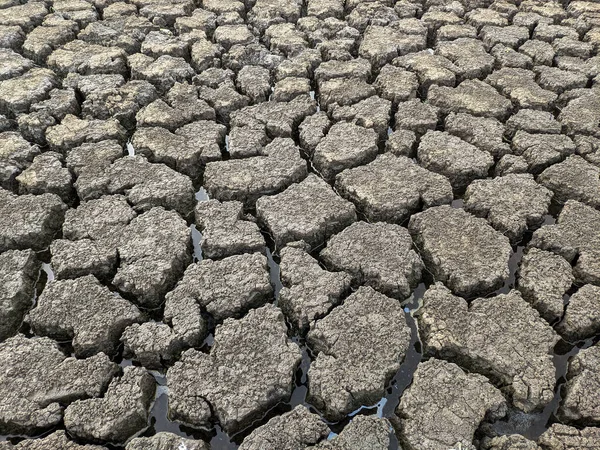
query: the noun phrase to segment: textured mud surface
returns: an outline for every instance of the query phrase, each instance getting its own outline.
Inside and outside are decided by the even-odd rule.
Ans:
[[[587,0],[0,0],[0,450],[305,450],[600,450],[600,1]]]

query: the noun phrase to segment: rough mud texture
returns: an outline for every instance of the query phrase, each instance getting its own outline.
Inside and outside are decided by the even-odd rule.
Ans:
[[[552,400],[555,380],[555,369],[550,352],[560,338],[523,299],[517,291],[512,290],[509,294],[477,299],[468,304],[466,300],[454,295],[439,282],[427,291],[423,299],[423,306],[417,313],[426,353],[445,359],[456,360],[472,371],[484,374],[501,387],[506,387],[514,405],[525,412],[541,410]],[[515,331],[507,337],[503,332],[509,326]]]
[[[157,450],[263,448],[267,449],[546,450],[598,447],[598,368],[600,253],[600,5],[593,0],[0,0],[0,449]]]

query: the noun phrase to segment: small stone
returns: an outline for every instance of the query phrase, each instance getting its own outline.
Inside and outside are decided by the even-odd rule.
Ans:
[[[520,267],[517,287],[524,297],[533,307],[537,309],[541,316],[550,323],[554,323],[562,317],[564,309],[564,296],[571,287],[574,281],[570,264],[562,257],[546,251],[533,247],[523,256]]]
[[[52,152],[46,152],[35,157],[31,165],[15,178],[19,185],[19,193],[40,195],[46,193],[57,194],[64,202],[69,203],[73,198],[74,191],[72,184],[72,177],[68,169],[63,167],[60,154]]]
[[[502,96],[491,86],[479,80],[466,80],[455,88],[443,86],[431,86],[428,92],[428,101],[433,105],[439,108],[446,115],[452,112],[457,113],[465,113],[482,117],[492,117],[501,120],[508,116],[512,108],[511,102]]]
[[[364,164],[374,159],[378,151],[378,137],[375,131],[354,124],[346,123],[336,123],[330,129],[326,137],[320,141],[315,150],[312,160],[316,170],[327,180],[333,180],[337,174],[344,170]]]
[[[554,192],[554,199],[557,203],[562,204],[569,200],[576,200],[596,208],[600,208],[600,168],[591,164],[581,157],[577,155],[572,155],[560,163],[550,166],[541,173],[538,178],[538,182]]]
[[[0,188],[0,253],[9,250],[30,248],[34,250],[41,250],[46,248],[51,242],[61,227],[67,207],[56,194],[29,195],[15,195],[8,191]]]
[[[299,405],[291,411],[273,418],[264,425],[257,428],[245,438],[239,448],[241,450],[261,450],[267,448],[289,449],[302,448],[315,444],[328,436],[330,431],[327,425],[316,414],[312,414],[304,405]]]
[[[501,122],[494,118],[478,117],[462,113],[450,113],[445,120],[445,131],[464,140],[482,150],[486,151],[496,158],[500,158],[505,155],[511,152],[510,146],[503,139],[505,127]]]
[[[508,238],[496,231],[483,219],[475,217],[461,209],[452,208],[448,206],[438,206],[412,216],[408,228],[419,250],[427,269],[431,272],[435,279],[444,282],[458,295],[469,297],[488,294],[502,286],[509,276],[508,263],[512,251]]]
[[[214,344],[209,355],[193,349],[187,350],[179,361],[167,371],[169,395],[169,418],[195,426],[207,425],[213,412],[227,433],[232,434],[247,427],[280,402],[289,400],[292,390],[294,373],[301,360],[301,352],[298,346],[287,338],[287,330],[282,313],[273,305],[266,305],[258,309],[252,310],[240,320],[227,319],[215,330]],[[247,394],[239,395],[242,391]]]
[[[313,447],[308,448],[317,450],[343,450],[347,449],[364,450],[385,450],[393,447],[395,440],[391,426],[387,419],[374,416],[355,415],[346,427],[340,433],[329,440],[323,440]]]
[[[417,159],[423,167],[433,172],[446,176],[449,180],[454,191],[458,193],[463,192],[472,181],[478,178],[486,178],[495,160],[490,154],[463,140],[446,132],[434,131],[428,131],[421,139],[417,152]]]
[[[535,174],[539,174],[547,167],[559,162],[575,152],[576,147],[572,140],[567,136],[560,134],[531,134],[524,131],[517,131],[512,140],[513,153],[518,156],[522,156],[527,162],[529,171]]]
[[[291,138],[276,138],[272,142],[262,149],[260,156],[244,159],[233,159],[225,161],[209,162],[206,166],[204,177],[204,185],[211,198],[215,198],[221,201],[240,201],[247,205],[252,205],[263,195],[275,194],[282,191],[292,184],[300,181],[306,177],[307,173],[306,161],[300,157],[300,150]]]
[[[413,213],[418,212],[420,209],[452,202],[453,197],[451,185],[445,177],[426,170],[408,158],[388,154],[378,156],[374,161],[366,165],[344,171],[336,177],[336,190],[345,198],[353,202],[362,213],[371,221],[384,221],[401,224]]]
[[[593,448],[600,438],[600,428],[589,427],[581,429],[582,430],[559,423],[555,423],[538,438],[538,443],[546,449],[551,450],[578,449]]]
[[[325,181],[312,174],[301,182],[293,185],[280,194],[263,197],[256,202],[257,219],[270,231],[278,248],[283,248],[287,243],[304,240],[312,249],[318,248],[332,235],[341,231],[356,220],[356,213],[354,205],[338,196]]]
[[[121,333],[128,325],[142,320],[142,315],[136,307],[101,285],[94,276],[89,275],[75,280],[61,280],[50,283],[44,290],[38,300],[37,306],[30,311],[27,320],[36,334],[53,338],[57,340],[71,340],[75,353],[79,357],[85,357],[101,352],[111,355],[115,353]]]
[[[600,317],[597,312],[600,311],[600,287],[589,285],[584,285],[570,297],[564,316],[561,322],[557,327],[558,332],[571,342],[580,341],[590,338],[596,335],[600,332]]]
[[[168,211],[160,207],[156,207],[136,217],[124,228],[119,237],[118,251],[120,266],[112,282],[114,286],[126,295],[133,296],[140,305],[150,308],[156,307],[160,305],[166,293],[171,290],[183,274],[185,269],[191,261],[191,238],[190,229],[185,221],[175,211]]]
[[[125,450],[206,450],[210,450],[210,445],[202,440],[197,440],[187,439],[170,432],[159,432],[150,437],[138,437],[133,439],[126,445]]]
[[[307,335],[307,340],[311,348],[317,355],[308,372],[309,386],[308,400],[321,410],[329,420],[337,421],[363,405],[372,405],[378,402],[384,394],[385,387],[393,375],[397,372],[409,346],[411,333],[400,304],[368,287],[360,287],[357,291],[345,300],[343,305],[336,308],[324,318],[319,320]]]
[[[412,241],[406,229],[394,224],[357,222],[353,224],[329,240],[327,246],[320,254],[325,264],[339,271],[350,273],[357,284],[370,286],[391,297],[402,299],[407,298],[420,281],[423,264],[419,256],[412,248]]]
[[[106,441],[116,443],[123,443],[148,427],[149,411],[154,398],[156,383],[153,377],[145,369],[137,367],[125,367],[123,376],[112,381],[103,397],[76,401],[66,408],[64,420],[65,426],[69,433],[81,439]]]
[[[567,375],[567,381],[564,387],[564,395],[562,403],[558,411],[558,416],[562,422],[575,423],[586,426],[591,426],[600,424],[600,406],[597,401],[596,393],[600,387],[600,373],[598,369],[600,362],[600,345],[596,344],[594,346],[581,350],[570,360]]]
[[[560,338],[554,331],[522,297],[518,291],[487,298],[479,298],[468,303],[465,299],[455,296],[441,283],[437,283],[425,293],[422,306],[417,313],[426,354],[460,361],[468,370],[484,374],[506,389],[516,407],[525,412],[542,411],[554,398],[555,368],[552,358],[552,350]]]
[[[41,265],[32,250],[11,250],[0,254],[0,343],[15,334],[21,325],[24,316],[31,306],[35,293],[35,288]]]
[[[522,238],[527,230],[539,227],[543,222],[549,208],[552,197],[552,192],[536,183],[532,175],[528,174],[512,174],[491,179],[473,181],[466,190],[464,197],[464,209],[478,217],[484,217],[494,228],[507,236],[513,244],[517,244]]]
[[[21,434],[34,435],[59,424],[63,417],[63,405],[68,404],[78,399],[101,396],[112,378],[117,372],[118,366],[110,361],[106,355],[98,354],[85,359],[67,358],[55,342],[45,337],[29,339],[22,335],[18,335],[0,343],[0,358],[2,370],[0,372],[0,431],[4,434]]]
[[[419,364],[414,374],[412,383],[403,394],[396,412],[395,424],[401,446],[408,448],[414,447],[423,450],[445,450],[459,446],[466,449],[471,449],[474,435],[480,424],[485,418],[498,419],[504,416],[507,410],[506,401],[499,390],[492,386],[486,378],[478,374],[466,373],[455,364],[433,358]]]
[[[243,204],[239,202],[220,202],[215,199],[198,203],[195,209],[195,217],[197,226],[202,234],[201,247],[204,256],[211,259],[218,259],[237,254],[260,252],[265,253],[265,242],[256,223],[246,219],[243,213]]]
[[[273,295],[273,290],[270,283],[266,256],[258,253],[231,256],[218,261],[214,261],[205,259],[188,267],[182,279],[169,295],[173,297],[193,297],[207,313],[219,321],[229,317],[240,317],[252,308],[258,308],[267,302]]]

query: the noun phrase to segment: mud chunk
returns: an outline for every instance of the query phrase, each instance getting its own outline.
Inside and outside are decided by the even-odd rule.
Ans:
[[[497,44],[501,44],[511,48],[517,48],[529,39],[529,30],[525,27],[513,25],[509,26],[499,26],[485,25],[480,32],[480,36],[484,44],[487,48],[489,50]]]
[[[241,93],[249,97],[252,103],[258,103],[266,101],[271,93],[271,76],[269,70],[265,68],[257,66],[244,66],[237,75],[236,84]]]
[[[109,279],[114,272],[117,262],[117,253],[115,248],[108,246],[86,239],[75,241],[71,241],[59,239],[53,241],[50,247],[50,251],[52,255],[52,265],[55,277],[60,279],[71,278],[76,278],[91,274],[100,279]]]
[[[378,139],[376,131],[356,125],[348,123],[337,123],[331,127],[326,137],[321,140],[317,146],[313,155],[313,163],[317,171],[325,178],[331,180],[339,173],[345,169],[355,167],[367,163],[375,157],[378,151],[377,143]]]
[[[23,317],[31,306],[40,269],[40,263],[31,249],[22,251],[12,250],[0,254],[0,342],[15,334],[21,325]]]
[[[388,152],[396,156],[403,156],[411,158],[415,156],[415,150],[417,139],[416,135],[413,131],[401,129],[398,129],[390,134],[385,144],[385,152]]]
[[[20,76],[0,81],[0,113],[14,116],[23,113],[27,113],[31,105],[45,99],[50,91],[58,85],[58,81],[55,74],[51,70],[35,67]]]
[[[348,274],[341,272],[330,272],[322,269],[318,262],[302,249],[293,247],[285,247],[281,252],[281,278],[284,286],[279,293],[278,305],[296,330],[303,332],[314,325],[315,320],[325,316],[330,309],[341,301],[341,297],[349,290],[351,278]]]
[[[196,72],[200,73],[216,65],[214,63],[220,60],[222,48],[208,40],[202,39],[194,43],[191,48],[191,65]],[[185,77],[189,76],[186,72]]]
[[[58,424],[62,421],[62,406],[78,399],[100,396],[118,369],[117,365],[111,362],[105,354],[99,354],[85,359],[67,358],[60,350],[56,343],[47,338],[28,339],[21,334],[0,343],[0,359],[2,366],[0,373],[0,429],[3,434],[34,434]]]
[[[302,148],[311,156],[319,143],[326,135],[331,125],[331,122],[328,117],[327,113],[323,111],[320,111],[315,114],[307,117],[299,126],[299,137]]]
[[[41,24],[44,18],[48,13],[46,6],[43,2],[30,2],[32,3],[10,5],[10,7],[0,10],[0,25],[9,26],[20,26],[25,32],[30,31],[34,27]]]
[[[597,344],[589,348],[582,350],[578,353],[570,360],[567,375],[567,382],[564,388],[564,398],[561,406],[558,412],[558,416],[562,421],[570,423],[576,423],[582,425],[598,425],[600,422],[600,406],[594,393],[600,388],[600,373],[597,368],[600,363],[600,345]]]
[[[307,7],[307,16],[314,16],[320,19],[325,19],[329,17],[334,17],[338,19],[343,19],[344,11],[344,0],[309,0]]]
[[[477,37],[477,29],[471,25],[463,24],[446,24],[437,29],[435,35],[435,42],[437,43],[445,41],[450,41],[455,40],[461,38],[471,38],[473,39]]]
[[[505,435],[499,436],[489,439],[484,438],[481,447],[484,450],[541,450],[541,448],[534,442],[519,434],[513,434],[511,435]]]
[[[415,98],[418,86],[417,78],[415,74],[391,65],[385,65],[380,71],[374,83],[378,92],[381,97],[391,101],[395,104],[406,101],[410,99]]]
[[[216,27],[216,23],[217,15],[214,13],[205,9],[199,8],[195,8],[190,16],[176,17],[174,28],[179,35],[198,30],[204,31],[209,37],[213,33]],[[106,9],[104,12],[104,16],[106,19]]]
[[[376,95],[376,90],[374,86],[359,78],[335,78],[318,83],[320,104],[325,110],[335,104],[343,106],[351,105],[374,95]]]
[[[527,70],[514,68],[503,68],[486,77],[486,82],[497,88],[501,92],[508,97],[521,108],[544,109],[550,109],[557,96],[554,92],[541,88],[535,81],[535,73]]]
[[[291,186],[283,192],[273,196],[263,197],[257,201],[256,206],[258,220],[269,229],[274,238],[277,247],[282,248],[288,243],[303,240],[313,249],[317,248],[321,245],[332,235],[339,232],[356,220],[356,214],[354,205],[338,196],[328,184],[318,177],[311,174],[301,182]]]
[[[116,296],[105,287],[100,284],[94,276],[90,275],[74,280],[63,280],[50,283],[44,290],[38,301],[37,306],[29,313],[27,320],[36,334],[50,337],[57,340],[72,340],[75,353],[78,357],[89,356],[101,352],[108,354],[114,354],[122,331],[129,325],[142,319],[142,315],[136,307],[120,297]]]
[[[248,205],[254,204],[259,197],[280,192],[292,184],[300,181],[307,176],[306,162],[300,157],[300,150],[290,138],[277,138],[264,148],[259,156],[245,159],[211,162],[207,164],[204,176],[204,185],[210,196],[222,201],[238,200]],[[270,174],[266,179],[264,174]]]
[[[529,40],[519,47],[519,52],[531,58],[534,65],[542,65],[551,66],[555,56],[555,52],[552,46],[548,43],[538,40]]]
[[[257,0],[252,9],[248,14],[248,22],[263,33],[270,25],[278,23],[287,22],[294,23],[300,18],[302,11],[302,2],[299,0]]]
[[[69,114],[65,116],[60,125],[56,125],[48,128],[46,133],[46,137],[49,145],[55,151],[67,153],[71,148],[76,147],[86,142],[98,142],[106,140],[115,140],[123,143],[126,139],[126,131],[116,119],[101,120],[91,119],[93,120],[80,119],[73,115]]]
[[[17,185],[16,176],[24,169],[29,166],[35,157],[41,152],[37,145],[33,145],[23,138],[20,133],[12,131],[0,132],[0,186],[5,189],[10,190],[17,190]]]
[[[508,265],[511,249],[508,238],[496,231],[483,219],[477,218],[462,210],[445,206],[438,206],[412,216],[408,228],[419,250],[427,269],[433,274],[434,278],[447,284],[456,294],[469,297],[491,293],[502,285],[509,275]]]
[[[415,52],[392,60],[394,65],[408,69],[416,73],[420,84],[420,90],[425,94],[430,86],[434,84],[442,86],[454,87],[456,82],[456,74],[460,69],[452,63],[449,59],[439,55],[432,54],[428,51]]]
[[[598,124],[600,121],[600,101],[594,93],[590,92],[588,95],[584,95],[578,98],[571,100],[560,112],[558,119],[565,127],[568,134],[576,134],[592,135],[600,138],[600,127]]]
[[[501,120],[508,115],[512,108],[511,102],[498,93],[493,87],[479,80],[465,80],[458,87],[454,88],[442,86],[432,86],[428,92],[428,99],[429,103],[439,108],[446,115],[452,112],[459,113],[467,113],[475,116],[492,117]]]
[[[600,428],[591,427],[579,429],[558,423],[555,423],[538,438],[538,443],[544,447],[550,450],[575,449],[580,448],[593,447],[600,438]]]
[[[554,118],[553,113],[531,109],[520,109],[519,111],[508,119],[506,123],[507,133],[512,136],[518,131],[520,130],[531,133],[561,134],[561,124]]]
[[[335,104],[330,108],[330,115],[334,121],[347,121],[366,128],[370,128],[377,132],[379,140],[385,140],[389,128],[390,118],[392,110],[392,102],[376,96],[372,96],[353,105],[347,106],[339,106]]]
[[[453,198],[451,185],[445,177],[428,171],[406,157],[389,155],[380,155],[372,162],[366,165],[344,171],[336,177],[336,189],[345,198],[353,202],[362,213],[371,221],[383,221],[395,223],[403,223],[412,213],[417,212],[421,209],[451,202]]]
[[[21,249],[30,248],[36,250],[41,250],[47,247],[61,227],[67,207],[56,194],[24,195],[17,196],[6,190],[0,188],[0,252],[12,249]]]
[[[41,450],[50,449],[73,450],[105,450],[105,447],[93,445],[81,445],[68,439],[66,432],[63,430],[59,430],[43,438],[31,439],[24,440],[14,445],[7,441],[0,443],[0,449],[5,450]]]
[[[419,364],[413,378],[412,384],[403,394],[396,412],[398,418],[396,419],[400,445],[427,450],[446,450],[460,444],[465,448],[471,448],[474,434],[484,418],[501,418],[506,414],[507,408],[506,401],[499,390],[493,387],[486,378],[478,374],[466,373],[455,364],[433,358]]]
[[[428,131],[421,139],[417,152],[417,157],[420,164],[428,170],[445,176],[449,179],[454,191],[460,193],[475,179],[486,177],[494,161],[493,157],[488,153],[461,139],[446,132],[434,131]]]
[[[576,151],[576,146],[568,136],[556,134],[531,134],[524,131],[517,131],[512,141],[513,153],[518,156],[522,156],[527,162],[529,167],[529,171],[535,174],[542,172],[545,168],[564,159]]]
[[[169,432],[159,432],[150,437],[138,437],[131,440],[126,446],[126,450],[178,450],[182,449],[189,450],[209,450],[210,446],[205,441],[188,439]]]
[[[234,433],[246,427],[278,403],[289,399],[292,389],[294,373],[301,359],[301,352],[296,344],[288,340],[286,327],[282,313],[272,305],[266,305],[258,309],[252,310],[240,320],[227,319],[216,329],[213,347],[209,355],[193,349],[186,351],[179,362],[167,371],[169,394],[169,415],[171,419],[198,426],[208,423],[212,410],[227,433]],[[240,388],[247,394],[240,397]],[[253,332],[248,334],[250,328]]]
[[[482,150],[486,151],[496,158],[500,158],[505,155],[511,152],[510,147],[503,139],[505,128],[503,124],[494,118],[476,117],[468,114],[460,113],[450,113],[445,120],[445,131],[460,138]]]
[[[579,36],[576,30],[570,27],[562,25],[555,25],[544,23],[539,23],[536,27],[533,33],[533,39],[535,39],[550,43],[556,40],[561,38],[568,37],[575,40],[579,40]]]
[[[422,27],[417,33],[409,34],[404,32],[401,22],[398,22],[394,25],[387,26],[373,25],[369,26],[364,33],[363,38],[358,51],[359,56],[369,60],[374,67],[381,67],[392,61],[395,57],[426,49],[426,30]],[[409,33],[414,30],[407,29]]]
[[[132,144],[136,152],[147,157],[154,162],[163,163],[195,180],[199,177],[208,162],[220,160],[221,156],[220,146],[224,141],[226,130],[226,126],[210,121],[197,121],[179,128],[173,133],[166,129],[158,127],[137,128],[132,138]]]
[[[256,128],[264,128],[269,136],[273,138],[278,137],[292,137],[296,128],[302,121],[306,117],[316,112],[316,103],[308,96],[299,96],[288,102],[266,102],[244,108],[231,114],[231,126],[250,126]]]
[[[264,45],[257,43],[253,43],[245,46],[239,45],[235,45],[226,53],[222,55],[222,67],[238,72],[246,65],[255,65],[266,68],[271,71],[275,69],[284,59],[284,56],[272,54]],[[212,52],[218,59],[218,54],[213,47]],[[196,70],[198,70],[196,63]]]
[[[273,24],[265,31],[264,38],[266,45],[268,45],[270,50],[275,53],[280,53],[289,57],[299,54],[309,46],[304,32],[297,29],[293,23],[282,23],[280,24]]]
[[[438,108],[428,103],[423,103],[418,99],[414,99],[406,102],[402,102],[398,104],[398,109],[395,115],[395,130],[404,129],[412,131],[418,134],[424,134],[429,130],[434,130],[438,123],[440,112]]]
[[[120,158],[108,166],[101,166],[94,169],[87,169],[82,172],[76,182],[75,187],[81,200],[90,200],[104,195],[119,194],[125,194],[137,211],[146,211],[156,206],[177,210],[184,217],[191,213],[194,203],[194,189],[191,180],[186,176],[178,173],[163,164],[151,164],[142,156]]]
[[[509,67],[525,69],[531,69],[533,65],[532,59],[528,56],[518,52],[513,49],[502,44],[497,44],[492,48],[490,52],[496,59],[496,67],[498,68]]]
[[[215,89],[207,87],[199,87],[199,97],[205,101],[214,108],[218,121],[226,124],[229,123],[230,116],[233,112],[243,108],[249,104],[249,98],[238,93],[233,86],[222,85]]]
[[[383,395],[386,384],[398,369],[410,344],[410,329],[406,323],[403,310],[399,303],[375,291],[369,287],[360,287],[357,291],[345,300],[343,305],[336,308],[328,315],[317,322],[307,336],[307,341],[317,355],[308,372],[309,384],[309,399],[328,419],[336,421],[342,419],[349,413],[363,405],[374,405]],[[369,311],[368,315],[364,315],[361,311]]]
[[[535,232],[530,245],[559,254],[570,262],[577,258],[573,273],[580,282],[596,284],[600,284],[600,243],[598,237],[597,228],[600,224],[600,213],[595,209],[574,200],[570,200],[565,203],[556,225],[544,226]]]
[[[0,59],[2,66],[0,69],[0,80],[6,80],[11,78],[20,76],[34,66],[33,62],[9,49],[2,48],[0,51]]]
[[[579,341],[595,336],[600,330],[600,318],[596,312],[600,309],[600,287],[589,285],[584,285],[570,297],[563,319],[557,327],[557,331],[563,335],[568,340],[572,342]]]
[[[176,83],[182,83],[189,82],[195,74],[194,69],[188,64],[184,58],[166,55],[162,55],[156,59],[140,54],[136,54],[128,57],[128,63],[131,69],[131,78],[134,79],[146,80],[153,84],[157,89],[161,93],[168,91]],[[194,47],[199,44],[197,41],[192,48],[192,60],[194,57]]]
[[[560,94],[570,89],[585,88],[588,82],[588,77],[584,74],[560,69],[556,67],[546,67],[542,66],[534,69],[538,74],[537,82],[543,88],[554,92]]]
[[[139,304],[148,307],[155,307],[160,304],[164,296],[175,284],[180,277],[191,260],[191,241],[190,230],[185,221],[175,211],[167,211],[160,207],[156,207],[133,219],[121,234],[118,249],[120,261],[120,266],[112,283],[123,293],[134,296]]]
[[[0,24],[0,47],[10,49],[17,51],[22,45],[25,39],[25,35],[22,30],[20,26],[14,25],[8,25]]]
[[[585,59],[589,58],[593,53],[593,45],[587,42],[583,42],[566,37],[555,40],[552,44],[553,47],[556,52],[557,56],[564,56],[577,57]]]
[[[76,401],[66,408],[64,420],[66,429],[71,434],[81,439],[114,442],[124,442],[137,433],[143,430],[148,426],[149,410],[154,397],[156,383],[153,377],[145,369],[137,367],[125,367],[123,376],[111,382],[103,398],[82,400]]]
[[[281,80],[287,77],[299,77],[312,78],[315,71],[322,61],[321,49],[306,49],[300,53],[282,61],[280,63],[274,70],[274,76],[275,80]]]
[[[226,150],[231,158],[242,158],[256,156],[260,156],[269,140],[265,130],[262,127],[256,128],[248,126],[242,127],[235,127],[231,129],[228,138],[228,144]]]
[[[477,78],[481,78],[492,72],[495,62],[494,57],[487,53],[483,44],[480,40],[465,38],[460,38],[452,41],[442,42],[438,43],[435,51],[437,55],[444,57],[454,64],[458,81]]]
[[[280,416],[276,416],[264,425],[256,429],[245,438],[239,448],[242,450],[259,450],[270,447],[282,449],[289,449],[302,448],[314,444],[326,438],[330,431],[327,425],[320,419],[318,415],[310,413],[308,409],[303,405],[299,405],[291,411]]]
[[[351,274],[357,284],[365,284],[374,288],[389,296],[401,299],[407,298],[420,280],[423,267],[420,257],[412,248],[412,241],[406,229],[394,224],[358,222],[350,226],[329,240],[326,248],[320,253],[321,257],[327,265],[337,270],[342,270]]]
[[[371,77],[371,64],[365,59],[361,58],[357,58],[346,61],[334,60],[326,61],[320,64],[314,73],[315,79],[319,84],[332,79],[339,78],[356,78],[366,80]]]
[[[425,293],[423,307],[417,312],[422,337],[427,354],[455,360],[470,370],[487,376],[500,386],[506,386],[514,405],[525,412],[542,410],[554,397],[555,369],[552,359],[552,349],[560,338],[554,331],[522,297],[519,292],[515,291],[489,298],[476,299],[469,304],[462,298],[455,296],[438,282]],[[509,328],[513,330],[522,330],[522,333],[504,333]]]
[[[51,116],[58,121],[62,120],[67,114],[79,114],[80,110],[79,104],[74,89],[54,89],[49,93],[50,98],[41,102],[32,105],[30,109],[32,113],[39,112],[44,112]]]
[[[476,180],[467,188],[464,198],[464,209],[476,216],[485,218],[493,227],[508,237],[514,245],[518,243],[528,229],[537,228],[542,224],[549,208],[552,197],[552,192],[536,183],[532,175],[526,174],[510,174],[505,176],[486,180]]]
[[[385,2],[363,2],[365,3],[360,3],[347,15],[346,19],[349,25],[362,33],[366,30],[369,25],[375,25],[386,26],[398,21],[399,17],[398,16],[392,7],[386,5]]]
[[[67,43],[63,46],[55,50],[48,56],[47,61],[48,67],[60,74],[65,75],[72,72],[84,75],[97,74],[118,74],[125,75],[127,72],[127,55],[123,50],[117,47],[106,47],[94,44],[90,44],[81,40],[74,40]]]
[[[330,450],[342,450],[346,449],[367,450],[386,450],[393,446],[394,441],[392,438],[393,432],[390,424],[387,419],[374,416],[368,416],[356,415],[347,426],[343,429],[341,433],[330,440],[324,440],[309,449]]]
[[[19,185],[19,194],[33,194],[40,195],[46,193],[56,194],[65,202],[69,203],[74,193],[72,185],[72,177],[68,169],[63,167],[60,155],[53,152],[46,152],[35,157],[31,165],[15,178]]]
[[[237,254],[261,252],[265,252],[265,242],[256,223],[246,218],[243,212],[243,204],[239,202],[220,202],[215,199],[198,203],[195,209],[195,215],[196,223],[202,235],[201,246],[203,254],[206,258],[217,259]]]
[[[273,291],[269,279],[266,256],[257,253],[231,256],[218,261],[214,261],[205,259],[187,268],[183,278],[170,295],[174,297],[192,297],[199,303],[201,307],[219,321],[229,317],[241,317],[248,309],[260,307],[271,298]]]
[[[507,18],[500,14],[501,13],[490,8],[477,8],[472,10],[465,14],[465,18],[467,19],[467,23],[475,27],[479,30],[483,27],[487,25],[491,26],[500,27],[507,26],[508,22]]]
[[[273,100],[278,102],[289,101],[298,96],[307,94],[311,91],[310,80],[305,78],[293,77],[288,77],[276,82],[273,93]]]
[[[554,192],[554,200],[562,205],[569,200],[576,200],[597,208],[600,207],[600,168],[591,164],[581,157],[577,155],[573,155],[568,157],[565,161],[547,168],[538,176],[538,182]]]
[[[523,257],[520,267],[518,284],[518,288],[524,297],[540,314],[546,320],[551,323],[562,317],[564,308],[563,297],[570,288],[574,280],[569,263],[562,257],[549,252],[532,247]]]

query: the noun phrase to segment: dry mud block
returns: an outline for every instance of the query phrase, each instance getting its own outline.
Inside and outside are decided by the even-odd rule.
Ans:
[[[413,243],[408,230],[398,225],[382,223],[370,224],[362,221],[353,224],[329,240],[325,249],[321,251],[320,256],[327,266],[351,274],[355,283],[368,285],[391,297],[402,299],[407,298],[420,281],[423,264],[420,257],[413,249]]]
[[[80,444],[70,440],[67,434],[64,430],[59,430],[43,438],[37,439],[26,439],[14,445],[7,441],[5,442],[0,442],[0,450],[46,450],[50,449],[71,450],[106,450],[106,447],[97,445],[87,444]]]
[[[210,450],[210,445],[203,441],[183,438],[175,434],[168,432],[159,432],[151,437],[140,437],[132,439],[125,447],[126,450],[206,450]]]
[[[0,254],[0,342],[15,334],[21,325],[24,316],[31,306],[35,292],[35,286],[38,278],[41,265],[33,251],[29,250],[18,251],[12,250]]]
[[[330,420],[339,421],[348,414],[364,405],[373,405],[383,397],[385,388],[392,376],[397,372],[410,344],[410,329],[406,322],[404,312],[398,301],[387,297],[368,287],[360,287],[357,291],[345,300],[343,305],[336,308],[323,319],[318,320],[306,337],[311,349],[318,355],[308,371],[309,387],[308,399]]]
[[[447,450],[460,445],[466,449],[473,449],[472,443],[475,432],[484,419],[500,419],[507,413],[506,401],[499,390],[492,386],[484,376],[466,373],[455,364],[433,358],[425,362],[420,363],[414,375],[412,384],[404,393],[396,410],[394,421],[400,443],[404,448],[428,450]]]
[[[389,421],[384,418],[379,418],[375,416],[367,416],[357,415],[352,420],[342,431],[341,433],[330,440],[325,440],[313,447],[307,448],[322,450],[344,450],[348,449],[361,450],[385,450],[390,448],[395,441],[392,437],[393,431]]]
[[[552,358],[553,348],[560,338],[554,331],[522,297],[516,290],[508,294],[473,300],[469,305],[466,300],[454,295],[439,282],[425,293],[422,307],[417,313],[426,353],[457,362],[467,369],[487,376],[510,395],[515,406],[526,412],[542,410],[554,397],[555,368]]]
[[[192,349],[185,352],[182,357],[167,373],[169,393],[169,417],[174,420],[196,426],[207,426],[213,412],[227,433],[235,433],[247,427],[255,420],[259,419],[270,409],[280,402],[288,400],[292,391],[294,373],[301,360],[301,350],[287,338],[287,330],[282,313],[270,304],[261,308],[251,311],[240,320],[226,319],[215,331],[214,344],[209,355]]]
[[[438,206],[412,216],[408,228],[420,252],[426,267],[431,273],[436,281],[442,281],[456,294],[468,297],[490,293],[502,286],[509,274],[508,263],[511,253],[511,248],[508,238],[493,229],[484,219],[478,218],[460,209],[456,209],[449,206]]]
[[[356,220],[356,213],[354,205],[338,196],[328,184],[317,176],[311,174],[304,181],[293,185],[278,195],[261,197],[256,203],[257,218],[271,233],[277,246],[281,248],[290,242],[304,240],[311,248],[317,248],[321,245],[332,235],[340,231]]]
[[[600,232],[600,211],[573,200],[569,200],[564,206],[558,218],[556,224],[543,226],[533,234],[530,246],[553,252],[563,257],[570,263],[575,262],[573,273],[578,281],[583,283],[600,284]]]
[[[74,401],[102,395],[118,368],[105,354],[101,353],[86,359],[67,358],[55,342],[47,338],[28,339],[22,335],[17,335],[0,344],[0,432],[4,434],[20,434],[33,435],[57,425],[62,421],[64,405]]]

